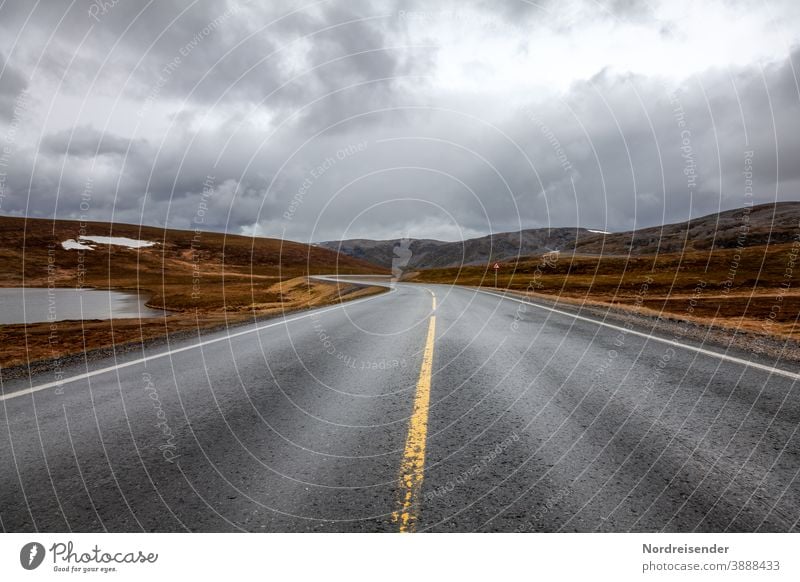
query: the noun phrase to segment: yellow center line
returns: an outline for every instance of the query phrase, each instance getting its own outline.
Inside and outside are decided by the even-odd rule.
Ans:
[[[424,476],[424,468],[432,370],[435,336],[435,315],[431,314],[422,362],[414,400],[413,410],[403,456],[400,468],[397,508],[392,514],[392,521],[399,524],[399,532],[406,533],[415,531],[419,508],[418,499]],[[436,310],[436,298],[433,294],[433,309]]]

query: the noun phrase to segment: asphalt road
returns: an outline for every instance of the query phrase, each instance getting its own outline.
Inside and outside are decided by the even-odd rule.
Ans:
[[[52,373],[4,383],[0,417],[0,526],[6,531],[479,531],[797,531],[800,514],[800,404],[795,375],[768,371],[774,363],[757,360],[759,367],[646,337],[646,330],[617,328],[469,289],[400,284],[388,294],[150,350],[144,362],[139,353],[63,371],[66,377],[91,374],[55,387]]]

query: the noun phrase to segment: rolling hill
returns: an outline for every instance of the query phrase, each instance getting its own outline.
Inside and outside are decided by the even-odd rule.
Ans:
[[[389,240],[352,239],[319,243],[320,247],[328,249],[390,269],[394,261],[401,258],[404,247],[411,251],[403,270],[415,270],[483,265],[497,261],[510,262],[555,250],[582,255],[613,255],[675,253],[692,250],[709,250],[756,246],[790,241],[796,232],[800,215],[800,202],[781,202],[719,212],[683,222],[617,233],[600,233],[577,227],[528,229],[517,232],[499,233],[458,242],[447,242],[428,239]]]
[[[149,305],[178,311],[200,307],[234,308],[273,297],[274,293],[267,291],[268,284],[303,276],[336,272],[343,274],[363,274],[381,272],[373,265],[323,248],[287,241],[210,232],[179,230],[123,224],[0,217],[0,286],[46,286],[51,282],[57,287],[84,287],[136,289],[151,295]],[[87,240],[79,240],[81,236],[96,237],[122,237],[154,244],[140,248],[130,248],[123,245],[95,244]],[[72,241],[73,248],[64,248],[64,241]],[[244,296],[233,291],[243,286]],[[222,302],[224,282],[226,298]],[[194,287],[195,299],[189,297]],[[80,246],[93,248],[81,250]]]
[[[496,285],[508,291],[550,299],[562,303],[620,308],[629,312],[726,329],[722,337],[727,341],[736,335],[744,349],[755,349],[767,338],[800,340],[800,328],[797,324],[800,300],[800,202],[782,202],[722,212],[680,223],[628,232],[591,236],[579,241],[567,252],[525,257],[503,264]],[[409,274],[412,281],[494,287],[495,279],[487,263],[479,265],[428,269]]]
[[[629,253],[647,254],[710,250],[757,246],[771,243],[775,244],[789,242],[796,235],[800,218],[800,201],[765,204],[720,212],[678,223],[640,229],[632,231],[587,237],[574,245],[574,252],[579,255],[598,254],[625,255]]]
[[[132,290],[145,295],[149,307],[164,309],[164,316],[151,318],[0,325],[0,365],[5,376],[9,366],[27,366],[40,361],[54,362],[102,348],[124,349],[179,332],[197,334],[198,330],[228,326],[288,311],[327,304],[383,290],[308,280],[310,274],[379,274],[389,272],[373,265],[323,248],[280,240],[122,224],[0,217],[0,287],[86,288]]]
[[[387,268],[391,268],[396,258],[402,258],[400,254],[404,244],[410,252],[407,263],[403,266],[404,270],[412,270],[449,267],[461,265],[477,265],[492,261],[508,261],[520,256],[539,254],[553,250],[565,250],[573,248],[577,240],[595,236],[590,231],[580,228],[555,228],[551,229],[531,229],[518,232],[500,233],[458,242],[447,242],[428,239],[412,239],[405,243],[402,239],[384,240],[354,239],[319,243],[320,247],[328,249]]]

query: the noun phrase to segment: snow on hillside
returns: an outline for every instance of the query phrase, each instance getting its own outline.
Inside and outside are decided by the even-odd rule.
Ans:
[[[89,236],[82,236],[77,239],[79,240],[71,239],[66,240],[61,243],[63,248],[67,250],[93,250],[94,246],[84,243],[87,241],[92,243],[109,245],[122,246],[129,248],[144,248],[154,246],[155,242],[133,239],[125,237]]]
[[[155,246],[155,242],[133,239],[125,237],[88,236],[80,236],[79,240],[87,240],[99,244],[104,244],[122,246],[130,248],[141,248]]]
[[[93,247],[88,245],[82,244],[73,239],[68,239],[61,243],[62,247],[66,250],[93,250]]]

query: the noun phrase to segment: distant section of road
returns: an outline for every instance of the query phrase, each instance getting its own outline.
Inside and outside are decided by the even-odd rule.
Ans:
[[[800,419],[795,370],[740,354],[719,354],[717,349],[649,336],[648,330],[606,325],[579,314],[539,307],[468,288],[399,284],[390,293],[182,343],[68,370],[63,385],[46,376],[3,382],[0,419],[0,526],[6,531],[573,531],[790,531],[798,529],[800,498],[798,446]]]

